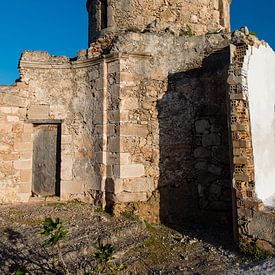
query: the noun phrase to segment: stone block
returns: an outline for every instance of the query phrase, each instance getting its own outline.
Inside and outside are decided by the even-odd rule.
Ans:
[[[261,250],[267,252],[275,254],[275,250],[273,245],[270,243],[264,240],[257,240],[256,242],[256,246]]]
[[[151,192],[154,190],[153,179],[151,178],[136,178],[128,180],[123,180],[122,183],[122,191],[127,192],[135,193],[140,192]]]
[[[15,133],[22,133],[23,131],[23,126],[24,128],[23,122],[16,122],[18,123],[14,123],[12,127],[12,131]]]
[[[9,114],[13,113],[12,112],[12,108],[10,107],[0,107],[0,113]]]
[[[120,67],[119,62],[115,61],[115,62],[108,63],[108,72],[109,74],[116,73],[120,71]]]
[[[20,178],[21,182],[25,182],[27,183],[31,182],[32,178],[32,170],[21,170],[20,173]]]
[[[32,186],[31,181],[26,181],[28,182],[21,181],[23,182],[20,182],[19,186],[18,193],[26,193],[24,194],[28,193],[29,195],[30,196],[31,196],[31,192]]]
[[[18,170],[28,170],[32,169],[32,161],[30,160],[17,160],[13,162],[14,168]]]
[[[221,167],[220,167],[212,164],[208,166],[208,171],[216,175],[221,175],[222,171]]]
[[[13,94],[7,94],[5,95],[3,100],[4,104],[11,106],[24,107],[26,107],[28,103],[26,98],[21,97]]]
[[[31,195],[31,193],[18,193],[17,195],[19,199],[20,202],[29,202]]]
[[[20,120],[25,120],[26,118],[27,113],[27,109],[25,108],[19,108],[18,113]]]
[[[120,81],[123,82],[133,82],[135,80],[134,75],[134,74],[129,72],[123,71],[125,72],[120,72]]]
[[[118,178],[131,178],[140,177],[144,176],[145,172],[143,164],[129,164],[127,165],[114,165],[114,176]]]
[[[12,150],[12,146],[8,144],[0,144],[0,152],[3,153],[8,153]]]
[[[18,153],[20,154],[20,159],[25,160],[31,159],[33,155],[33,151],[26,151]]]
[[[13,168],[13,162],[11,161],[1,161],[0,164],[0,171],[5,174],[12,174],[14,173]]]
[[[61,138],[61,143],[64,144],[71,144],[72,142],[72,135],[62,135]]]
[[[119,164],[124,164],[122,165],[126,164],[129,164],[131,159],[131,154],[127,153],[120,153],[119,156]]]
[[[34,129],[33,124],[29,123],[25,123],[24,126],[24,130],[23,128],[24,133],[33,133],[33,127]]]
[[[15,142],[14,145],[14,150],[18,152],[21,152],[32,151],[33,147],[33,143],[31,142]]]
[[[147,201],[147,193],[144,192],[138,193],[123,192],[115,195],[117,196],[115,197],[117,202],[127,203],[128,202],[134,202],[143,201]]]
[[[195,164],[195,169],[200,170],[207,170],[208,166],[207,167],[207,162],[199,162]]]
[[[10,152],[10,153],[3,155],[3,160],[7,161],[18,160],[19,158],[19,153],[17,152]],[[1,150],[1,145],[0,147],[0,152]]]
[[[12,128],[13,124],[11,123],[1,123],[0,126],[0,131],[6,132],[10,133],[12,130]]]
[[[134,110],[139,108],[140,107],[139,104],[138,98],[134,97],[125,97],[127,98],[123,98],[120,103],[120,109],[123,110]]]
[[[83,193],[85,189],[84,190],[85,182],[83,181],[68,181],[62,180],[61,185],[61,196],[64,196],[66,194],[81,194]]]
[[[6,119],[7,119],[8,122],[19,122],[19,117],[17,116],[11,115],[7,115]]]
[[[99,72],[97,68],[96,67],[92,67],[92,69],[89,73],[89,79],[94,80],[98,78],[99,76]]]
[[[118,110],[114,110],[112,111],[108,111],[108,122],[111,123],[115,123],[120,121],[120,111]]]
[[[50,106],[50,117],[53,119],[65,119],[67,115],[67,112],[65,107],[63,106],[65,105],[52,105],[54,106]]]
[[[162,81],[166,78],[164,77],[167,77],[167,73],[163,70],[160,68],[155,68],[155,69],[151,71],[151,78],[154,80],[158,80]]]
[[[205,146],[215,146],[220,145],[221,141],[221,139],[219,135],[214,133],[210,133],[212,134],[203,135],[202,140],[202,145]]]
[[[11,114],[18,115],[19,114],[19,110],[22,108],[16,107],[11,107]]]
[[[204,147],[199,147],[194,150],[194,154],[195,158],[207,158],[211,156],[211,151]]]
[[[126,123],[128,124],[122,124],[120,128],[120,132],[121,136],[147,136],[148,134],[148,130],[147,125],[130,124]]]
[[[32,134],[30,133],[24,133],[20,135],[20,140],[23,142],[32,142]]]
[[[208,120],[199,120],[195,122],[195,128],[197,133],[206,134],[204,133],[209,133],[209,131],[211,127],[211,126]]]
[[[65,181],[71,181],[73,177],[73,173],[72,171],[73,167],[73,163],[72,156],[70,155],[64,155],[62,156],[61,165],[61,179]]]
[[[109,165],[113,165],[115,164],[119,165],[120,164],[128,164],[130,163],[131,155],[128,153],[111,153],[109,152],[108,151],[106,160]]]
[[[129,112],[127,111],[121,111],[120,114],[120,122],[128,122],[129,120]]]
[[[120,152],[120,138],[118,137],[111,137],[109,138],[108,139],[108,151],[113,153]]]
[[[49,119],[50,117],[50,106],[48,105],[31,105],[27,112],[28,119]]]

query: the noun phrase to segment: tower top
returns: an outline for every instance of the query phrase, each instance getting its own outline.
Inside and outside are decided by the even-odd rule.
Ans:
[[[107,32],[116,32],[120,30],[125,30],[129,29],[142,30],[149,28],[150,30],[159,31],[170,29],[177,33],[184,33],[187,31],[197,35],[203,34],[223,29],[230,32],[230,0],[141,0],[87,0],[87,8],[89,15],[89,44]]]

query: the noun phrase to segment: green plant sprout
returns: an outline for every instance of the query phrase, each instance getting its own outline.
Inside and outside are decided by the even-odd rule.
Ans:
[[[40,235],[44,235],[48,238],[44,240],[43,245],[46,246],[56,247],[57,248],[59,264],[61,264],[65,272],[65,274],[69,274],[66,264],[63,258],[61,247],[61,243],[60,242],[67,239],[67,234],[68,232],[66,228],[64,228],[62,221],[58,218],[57,217],[55,221],[51,218],[46,218],[43,222],[43,227],[39,232]]]
[[[111,275],[120,273],[120,271],[124,270],[126,267],[123,263],[119,265],[115,264],[113,260],[114,258],[113,256],[115,251],[113,246],[110,244],[105,244],[105,245],[100,241],[98,241],[98,243],[96,247],[96,251],[93,255],[97,263],[95,267],[92,269],[92,273],[87,273],[84,275],[97,274],[109,274]]]

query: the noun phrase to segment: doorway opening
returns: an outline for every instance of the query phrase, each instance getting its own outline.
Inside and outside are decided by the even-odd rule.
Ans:
[[[60,196],[60,186],[61,154],[61,123],[33,123],[34,127],[33,152],[33,166],[32,189],[32,196],[47,197]]]

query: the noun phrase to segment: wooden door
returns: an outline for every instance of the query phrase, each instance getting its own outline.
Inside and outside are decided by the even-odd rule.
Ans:
[[[60,175],[60,140],[61,136],[60,131],[60,125],[56,124],[42,124],[35,126],[35,132],[33,148],[33,179],[32,190],[34,195],[45,196],[55,196],[59,195]]]

